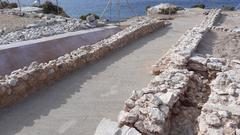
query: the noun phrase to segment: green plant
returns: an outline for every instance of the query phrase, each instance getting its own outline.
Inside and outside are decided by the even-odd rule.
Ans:
[[[17,3],[11,3],[6,1],[2,1],[0,0],[0,9],[9,8],[9,9],[13,8],[17,8],[18,7]]]
[[[178,10],[177,8],[168,8],[164,9],[160,9],[159,15],[160,14],[166,14],[164,15],[171,14],[176,14]]]
[[[43,8],[43,12],[47,14],[51,14],[49,13],[54,14],[55,14],[67,17],[69,17],[63,9],[63,8],[53,4],[52,2],[48,1],[46,1],[46,2],[39,6],[39,7]]]
[[[152,7],[149,5],[148,6],[147,5],[145,9],[146,11],[150,8]]]
[[[94,15],[94,16],[96,19],[100,19],[101,18],[97,15],[93,13],[87,13],[89,14],[80,16],[81,21],[82,20],[86,20],[87,16]]]
[[[222,10],[229,11],[234,11],[235,9],[235,7],[226,5],[223,5],[222,8]]]
[[[195,4],[197,5],[193,5],[192,8],[198,8],[205,9],[206,6],[203,4]]]

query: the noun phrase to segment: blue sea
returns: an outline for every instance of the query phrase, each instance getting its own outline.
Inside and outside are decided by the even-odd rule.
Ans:
[[[118,0],[112,0],[111,8],[106,8],[106,13],[105,11],[104,17],[111,20],[120,20],[128,18],[133,16],[140,15],[144,15],[146,6],[150,6],[155,5],[161,3],[170,3],[175,4],[182,7],[190,7],[195,4],[201,3],[205,4],[208,8],[212,8],[221,7],[224,5],[228,5],[238,7],[240,8],[240,0],[119,0],[120,2],[120,17],[118,11],[119,7],[117,3]],[[99,15],[101,15],[106,6],[108,2],[108,0],[58,0],[60,6],[64,8],[64,9],[70,16],[74,17],[78,17],[82,15],[84,15],[88,13],[95,13]],[[25,6],[32,5],[34,1],[35,0],[19,0],[21,1],[21,5]],[[55,3],[56,3],[56,0],[49,0]],[[18,0],[11,0],[9,1],[15,2]],[[43,2],[46,0],[40,0]]]

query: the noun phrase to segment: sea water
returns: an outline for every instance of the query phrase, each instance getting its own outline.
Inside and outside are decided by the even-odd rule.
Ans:
[[[109,0],[58,0],[59,5],[64,8],[68,15],[78,18],[79,16],[84,15],[90,13],[95,13],[98,15],[103,15],[106,19],[117,20],[125,19],[127,18],[138,15],[145,15],[146,13],[146,7],[149,6],[155,5],[161,3],[170,3],[175,4],[182,7],[190,7],[195,4],[203,3],[208,7],[206,8],[211,8],[222,7],[223,5],[227,5],[231,6],[238,7],[240,8],[240,0],[112,0],[112,4],[109,4],[108,8],[106,8]],[[34,4],[34,0],[20,0],[22,6],[27,6]],[[56,0],[49,0],[55,3],[56,3]],[[11,0],[9,1],[15,2],[18,0]],[[117,1],[120,1],[120,4],[117,4]],[[45,0],[41,0],[41,2],[47,1]],[[106,12],[103,14],[104,8]]]

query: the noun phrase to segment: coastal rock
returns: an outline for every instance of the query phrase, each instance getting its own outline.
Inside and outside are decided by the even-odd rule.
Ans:
[[[94,22],[96,20],[95,15],[91,14],[87,16],[86,19],[87,22]]]

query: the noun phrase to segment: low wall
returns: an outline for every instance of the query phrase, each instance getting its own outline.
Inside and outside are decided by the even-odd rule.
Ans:
[[[240,80],[240,60],[230,60],[222,58],[207,57],[197,56],[191,56],[188,66],[190,70],[192,70],[197,73],[204,75],[208,75],[207,79],[211,80],[209,86],[210,86],[209,90],[210,94],[207,102],[203,105],[201,110],[201,114],[198,118],[198,135],[238,135],[240,132],[239,126],[238,125],[240,121],[240,88],[239,84]]]
[[[188,31],[182,36],[177,44],[174,48],[170,50],[164,58],[159,61],[155,67],[157,67],[154,72],[158,74],[148,85],[147,87],[142,89],[138,91],[134,91],[130,98],[126,100],[123,111],[120,112],[119,117],[119,122],[120,126],[126,125],[130,127],[134,127],[143,134],[149,134],[166,135],[170,133],[178,134],[174,126],[175,122],[174,122],[174,115],[181,113],[182,109],[180,112],[178,106],[179,102],[187,103],[185,96],[189,89],[194,89],[196,88],[194,83],[197,78],[193,71],[188,71],[187,66],[188,62],[194,51],[196,49],[204,35],[213,25],[220,14],[220,10],[212,10],[203,22],[198,26]],[[192,112],[184,112],[188,115]],[[185,121],[179,120],[180,124]],[[190,132],[191,132],[191,129],[186,129]]]
[[[70,53],[63,56],[57,58],[46,63],[39,63],[33,62],[30,66],[14,71],[10,75],[6,75],[0,78],[0,106],[3,107],[8,106],[15,103],[20,100],[28,96],[38,88],[51,82],[63,77],[64,75],[80,68],[90,62],[92,62],[106,55],[112,51],[124,46],[128,43],[148,34],[153,32],[165,26],[167,24],[163,21],[158,19],[152,19],[150,18],[132,25],[114,35],[109,38],[103,40],[92,45],[83,46],[75,50]]]
[[[103,39],[110,37],[110,36],[115,34],[120,31],[120,28],[119,28],[115,26],[109,26],[107,27],[97,28],[89,30],[84,30],[76,32],[67,33],[59,35],[49,37],[45,37],[40,39],[15,43],[8,45],[0,45],[0,75],[10,74],[13,71],[24,67],[31,64],[31,62],[36,61],[40,63],[48,62],[50,60],[58,58],[58,57],[70,52],[84,45],[94,44],[95,43]]]

